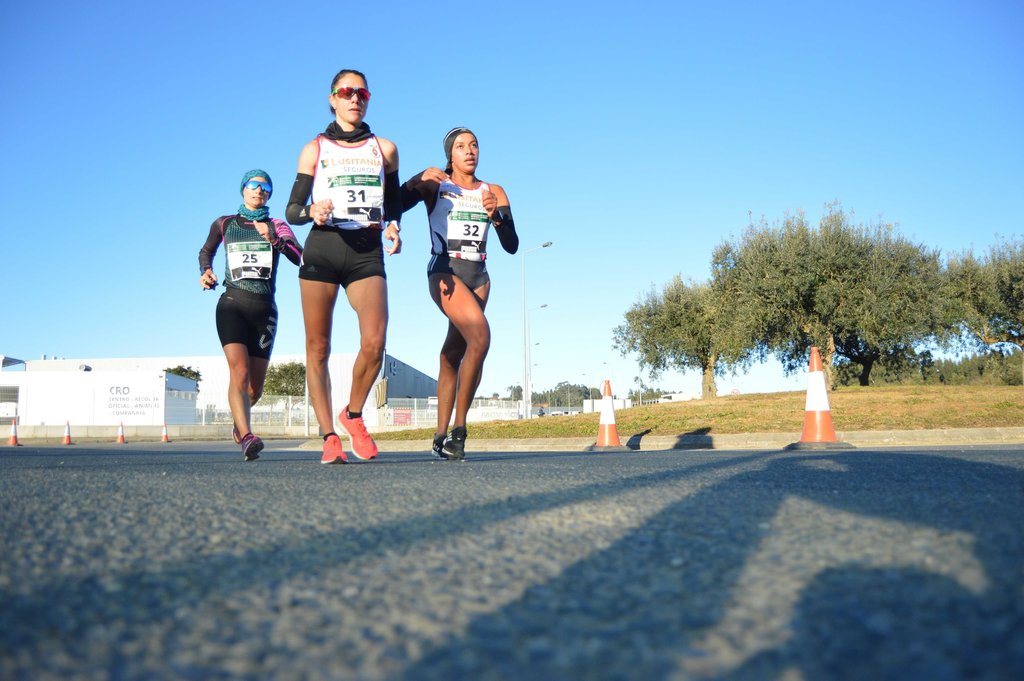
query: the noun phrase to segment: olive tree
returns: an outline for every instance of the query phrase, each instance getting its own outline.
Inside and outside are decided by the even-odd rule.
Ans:
[[[976,345],[997,350],[1000,345],[1011,345],[1024,352],[1024,241],[1017,239],[1002,241],[992,246],[980,260],[970,253],[962,253],[949,258],[946,271],[948,298],[955,307],[960,328],[967,332]],[[1024,380],[1024,364],[1022,364],[1022,380]]]
[[[931,337],[939,326],[941,268],[938,253],[896,235],[891,225],[855,226],[838,206],[831,205],[816,230],[811,227],[802,213],[785,216],[782,225],[773,228],[764,222],[747,228],[738,243],[723,243],[714,251],[712,268],[717,277],[728,283],[729,297],[737,309],[732,318],[739,320],[762,349],[774,353],[788,374],[805,367],[811,346],[820,347],[828,386],[832,387],[832,362],[852,362],[861,366],[860,383],[867,386],[872,366],[883,357],[903,356]]]
[[[304,364],[300,362],[288,362],[279,364],[271,365],[268,369],[265,382],[264,391],[267,395],[284,396],[301,396],[305,394],[306,369]]]
[[[178,375],[195,381],[197,385],[197,392],[198,390],[198,386],[202,379],[201,372],[197,369],[190,366],[178,365],[174,367],[164,368],[166,373]]]
[[[735,341],[733,333],[736,327],[731,316],[731,307],[724,296],[725,289],[714,282],[702,283],[684,282],[678,275],[659,293],[652,291],[625,312],[625,323],[614,330],[614,343],[624,355],[635,351],[639,356],[639,364],[654,376],[669,368],[682,370],[699,369],[702,377],[702,396],[708,398],[717,396],[715,376],[727,366],[735,366],[747,361],[750,349]]]

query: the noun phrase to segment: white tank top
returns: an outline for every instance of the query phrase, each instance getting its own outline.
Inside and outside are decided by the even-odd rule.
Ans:
[[[384,163],[382,150],[375,136],[356,146],[343,146],[321,135],[317,137],[319,152],[315,167],[312,191],[312,202],[331,199],[334,207],[330,225],[339,229],[350,230],[368,228],[382,229],[384,194]]]
[[[439,185],[436,204],[428,217],[431,235],[432,254],[447,254],[451,257],[475,261],[482,261],[486,259],[486,240],[490,224],[488,216],[482,205],[482,192],[490,188],[485,182],[475,189],[467,189],[459,186],[450,181],[444,181]]]

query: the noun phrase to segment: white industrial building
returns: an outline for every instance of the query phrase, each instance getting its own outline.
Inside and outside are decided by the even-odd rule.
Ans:
[[[0,423],[10,424],[16,416],[18,427],[52,427],[70,424],[76,428],[100,426],[150,427],[204,425],[208,415],[229,413],[227,394],[229,373],[225,356],[219,355],[124,358],[45,358],[25,361],[4,357],[3,366],[9,370],[0,371]],[[362,409],[369,430],[385,427],[385,406],[389,398],[427,398],[436,394],[436,380],[387,354],[382,369]],[[355,354],[332,354],[329,363],[334,411],[339,411],[347,405]],[[164,371],[179,365],[199,371],[200,384]],[[305,355],[282,355],[273,356],[272,365],[293,362],[305,363]],[[287,426],[300,426],[289,418]],[[311,429],[316,433],[315,418]]]

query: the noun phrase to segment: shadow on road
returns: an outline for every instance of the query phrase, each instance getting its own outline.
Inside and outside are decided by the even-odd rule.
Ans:
[[[781,679],[1024,679],[1024,599],[1022,595],[1024,528],[1018,517],[1024,505],[1024,478],[1018,469],[916,453],[865,452],[773,458],[763,470],[736,475],[666,509],[613,546],[565,570],[559,578],[532,589],[505,609],[476,619],[466,635],[430,652],[406,678],[495,678],[492,666],[460,651],[486,650],[489,660],[502,660],[500,678],[668,678]],[[801,511],[817,514],[791,543],[772,546],[773,518],[799,525]],[[961,576],[942,574],[950,556],[934,549],[950,532],[953,552],[963,548]],[[786,552],[806,553],[769,583],[758,583],[748,568],[755,562],[770,577],[774,563],[787,568]],[[821,525],[864,546],[828,546]],[[909,564],[901,564],[898,546],[877,544],[905,539],[913,545]],[[871,532],[857,539],[863,523]],[[766,627],[758,618],[777,618]]]
[[[568,678],[891,679],[1024,679],[1024,603],[1022,597],[1024,475],[1014,468],[922,453],[857,451],[838,454],[711,455],[688,466],[460,508],[458,513],[304,536],[302,540],[234,555],[208,556],[105,578],[57,579],[23,594],[0,588],[0,658],[44,656],[55,639],[87,642],[91,608],[102,601],[105,619],[138,626],[177,614],[212,596],[240,589],[272,589],[297,574],[317,574],[353,559],[352,546],[362,555],[400,553],[419,543],[479,532],[507,519],[710,474],[727,476],[657,513],[610,546],[577,563],[498,610],[474,619],[465,634],[431,647],[401,675],[410,679],[503,678]],[[241,581],[236,579],[238,565],[260,566]],[[110,579],[118,582],[116,598],[108,592]],[[166,584],[182,588],[169,594]]]

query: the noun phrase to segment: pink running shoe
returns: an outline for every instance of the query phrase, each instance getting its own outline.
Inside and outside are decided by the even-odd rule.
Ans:
[[[342,464],[347,463],[347,459],[345,455],[340,437],[335,434],[330,434],[324,442],[323,447],[323,452],[321,460],[321,464]]]
[[[240,444],[242,449],[244,461],[252,461],[259,458],[259,452],[263,450],[264,444],[260,438],[251,433],[241,438]]]
[[[367,431],[362,416],[349,419],[347,406],[339,415],[339,421],[343,429],[350,439],[353,455],[362,460],[370,460],[378,456],[378,448],[372,438]]]

